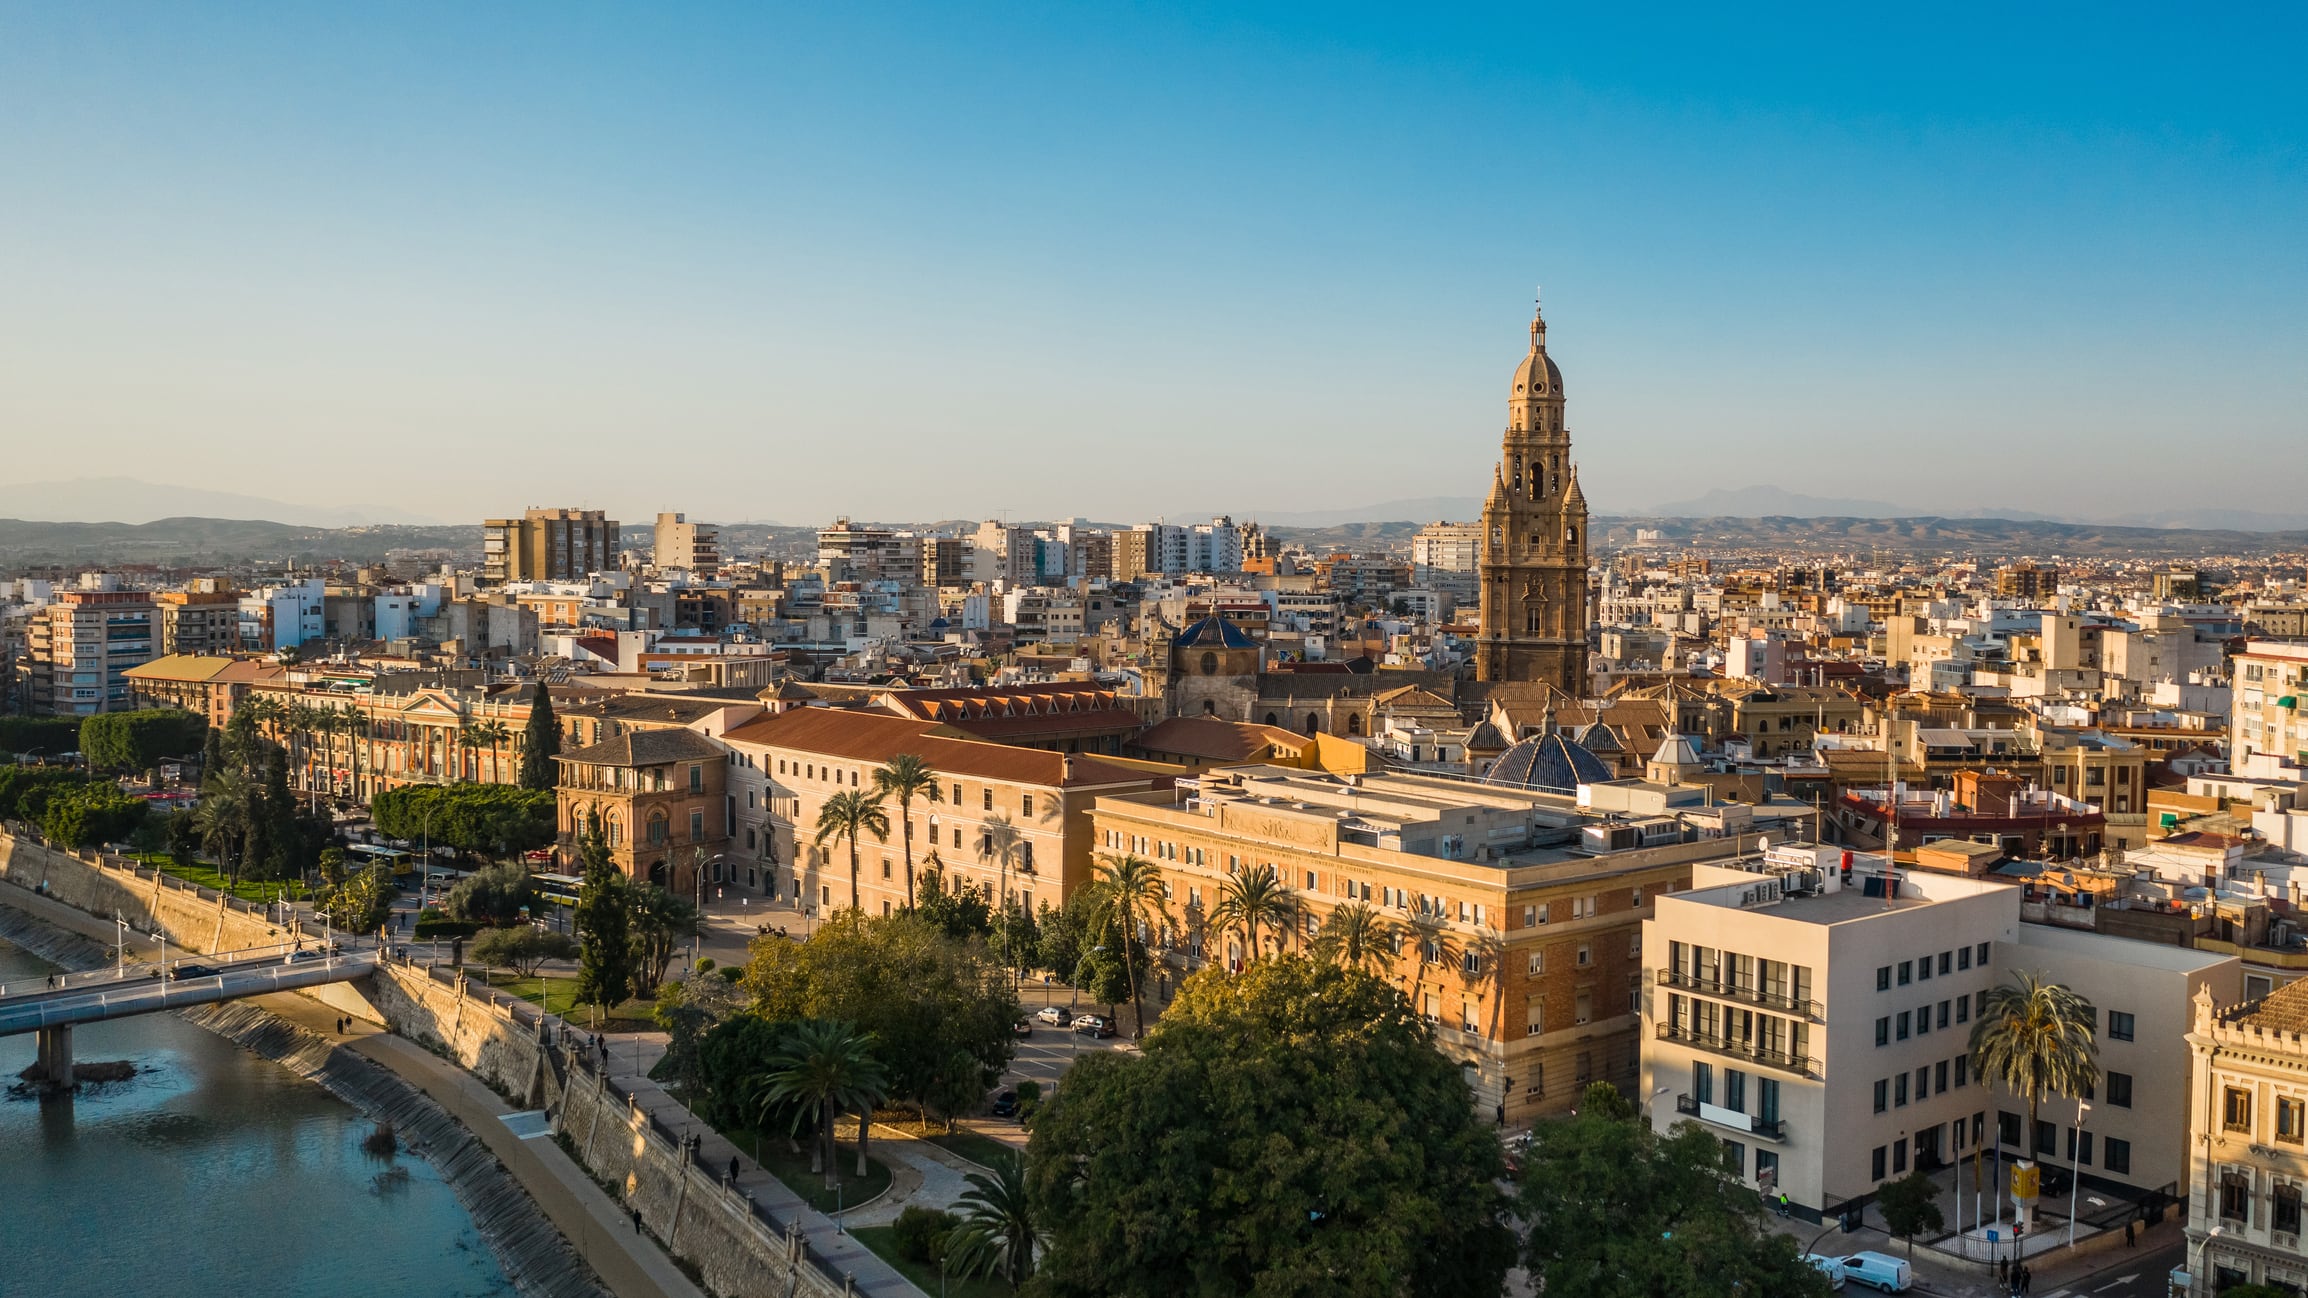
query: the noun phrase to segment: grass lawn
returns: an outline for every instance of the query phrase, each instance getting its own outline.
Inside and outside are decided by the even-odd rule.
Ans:
[[[227,887],[227,875],[206,864],[180,865],[166,855],[138,856],[141,863],[194,884],[230,893],[238,899],[263,904],[279,900],[285,884],[278,882],[259,882],[245,879],[235,887]],[[304,890],[292,881],[285,885],[291,900],[301,899]]]
[[[943,1293],[950,1298],[1006,1298],[1012,1292],[1004,1282],[989,1278],[947,1278],[942,1289],[936,1266],[904,1260],[897,1251],[894,1227],[890,1226],[858,1227],[850,1232],[858,1241],[880,1256],[927,1294]]]
[[[749,1155],[757,1153],[762,1167],[820,1211],[831,1216],[837,1209],[837,1193],[825,1187],[823,1173],[810,1171],[809,1137],[804,1136],[802,1153],[792,1153],[783,1132],[760,1133],[757,1146],[755,1133],[743,1127],[722,1128],[720,1134]],[[853,1141],[838,1141],[835,1156],[841,1184],[838,1205],[852,1208],[882,1194],[890,1185],[890,1169],[869,1151],[867,1177],[855,1177],[856,1147]]]
[[[484,971],[488,985],[543,1007],[547,1013],[559,1015],[573,1025],[591,1027],[594,1021],[592,1007],[578,1004],[575,999],[577,980],[573,975],[561,975],[520,977],[508,970],[492,969]],[[654,1028],[654,1002],[634,999],[608,1011],[603,1025],[611,1030],[643,1030]]]
[[[924,1139],[989,1168],[1000,1167],[1000,1161],[1020,1153],[1017,1149],[993,1137],[958,1126],[949,1135],[941,1122],[924,1122],[916,1118],[877,1117],[875,1125],[888,1127]]]

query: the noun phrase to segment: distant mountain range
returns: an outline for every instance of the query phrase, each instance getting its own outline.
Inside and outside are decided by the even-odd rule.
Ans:
[[[379,524],[440,525],[443,520],[368,501],[336,506],[303,505],[260,497],[150,482],[117,476],[0,486],[0,513],[19,520],[46,522],[101,521],[134,524],[189,518],[269,521],[303,527],[337,528]]]
[[[65,522],[0,518],[0,575],[40,566],[103,563],[224,564],[247,561],[317,563],[333,560],[358,563],[380,561],[396,550],[436,550],[479,555],[480,525],[449,527],[386,525],[330,529],[259,520],[173,517],[138,524]]]

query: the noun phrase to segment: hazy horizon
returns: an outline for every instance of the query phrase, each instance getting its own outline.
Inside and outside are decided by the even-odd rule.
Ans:
[[[1938,514],[1971,507],[2092,518],[2217,509],[2297,514],[2308,425],[2305,89],[2284,67],[2305,26],[2297,11],[1998,13],[1991,40],[1961,14],[1821,11],[1775,24],[1707,9],[1630,15],[1324,9],[559,8],[311,10],[189,5],[131,11],[27,6],[0,23],[0,326],[14,364],[0,368],[0,517],[12,486],[122,473],[239,495],[460,521],[551,503],[729,519],[1277,515],[1483,492],[1536,281],[1542,283],[1584,485],[1601,513],[1760,486]]]

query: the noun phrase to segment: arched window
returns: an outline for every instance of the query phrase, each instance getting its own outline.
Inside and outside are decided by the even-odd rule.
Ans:
[[[1578,545],[1578,529],[1574,526],[1566,528],[1566,543],[1570,546],[1574,548]]]
[[[1320,724],[1318,714],[1310,712],[1307,716],[1305,728],[1307,733],[1311,735],[1319,732]]]
[[[1205,699],[1203,706],[1204,714],[1210,716],[1215,716],[1216,711],[1214,701]]]
[[[1264,721],[1266,725],[1274,726],[1280,724],[1278,715],[1274,712],[1270,711],[1265,716]]]
[[[1206,651],[1201,655],[1200,664],[1202,674],[1209,676],[1216,675],[1218,670],[1218,660],[1215,653]]]
[[[1363,730],[1362,720],[1359,714],[1350,714],[1346,722],[1346,733],[1350,736],[1360,736]]]

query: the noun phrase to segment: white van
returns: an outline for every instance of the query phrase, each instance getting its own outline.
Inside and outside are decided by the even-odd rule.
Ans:
[[[1887,1254],[1867,1251],[1844,1256],[1842,1263],[1845,1276],[1850,1280],[1888,1293],[1907,1292],[1913,1287],[1912,1271],[1907,1261]]]
[[[1835,1290],[1841,1290],[1846,1286],[1847,1274],[1841,1259],[1836,1257],[1818,1254],[1806,1254],[1806,1261],[1821,1272],[1828,1280],[1831,1288]]]

